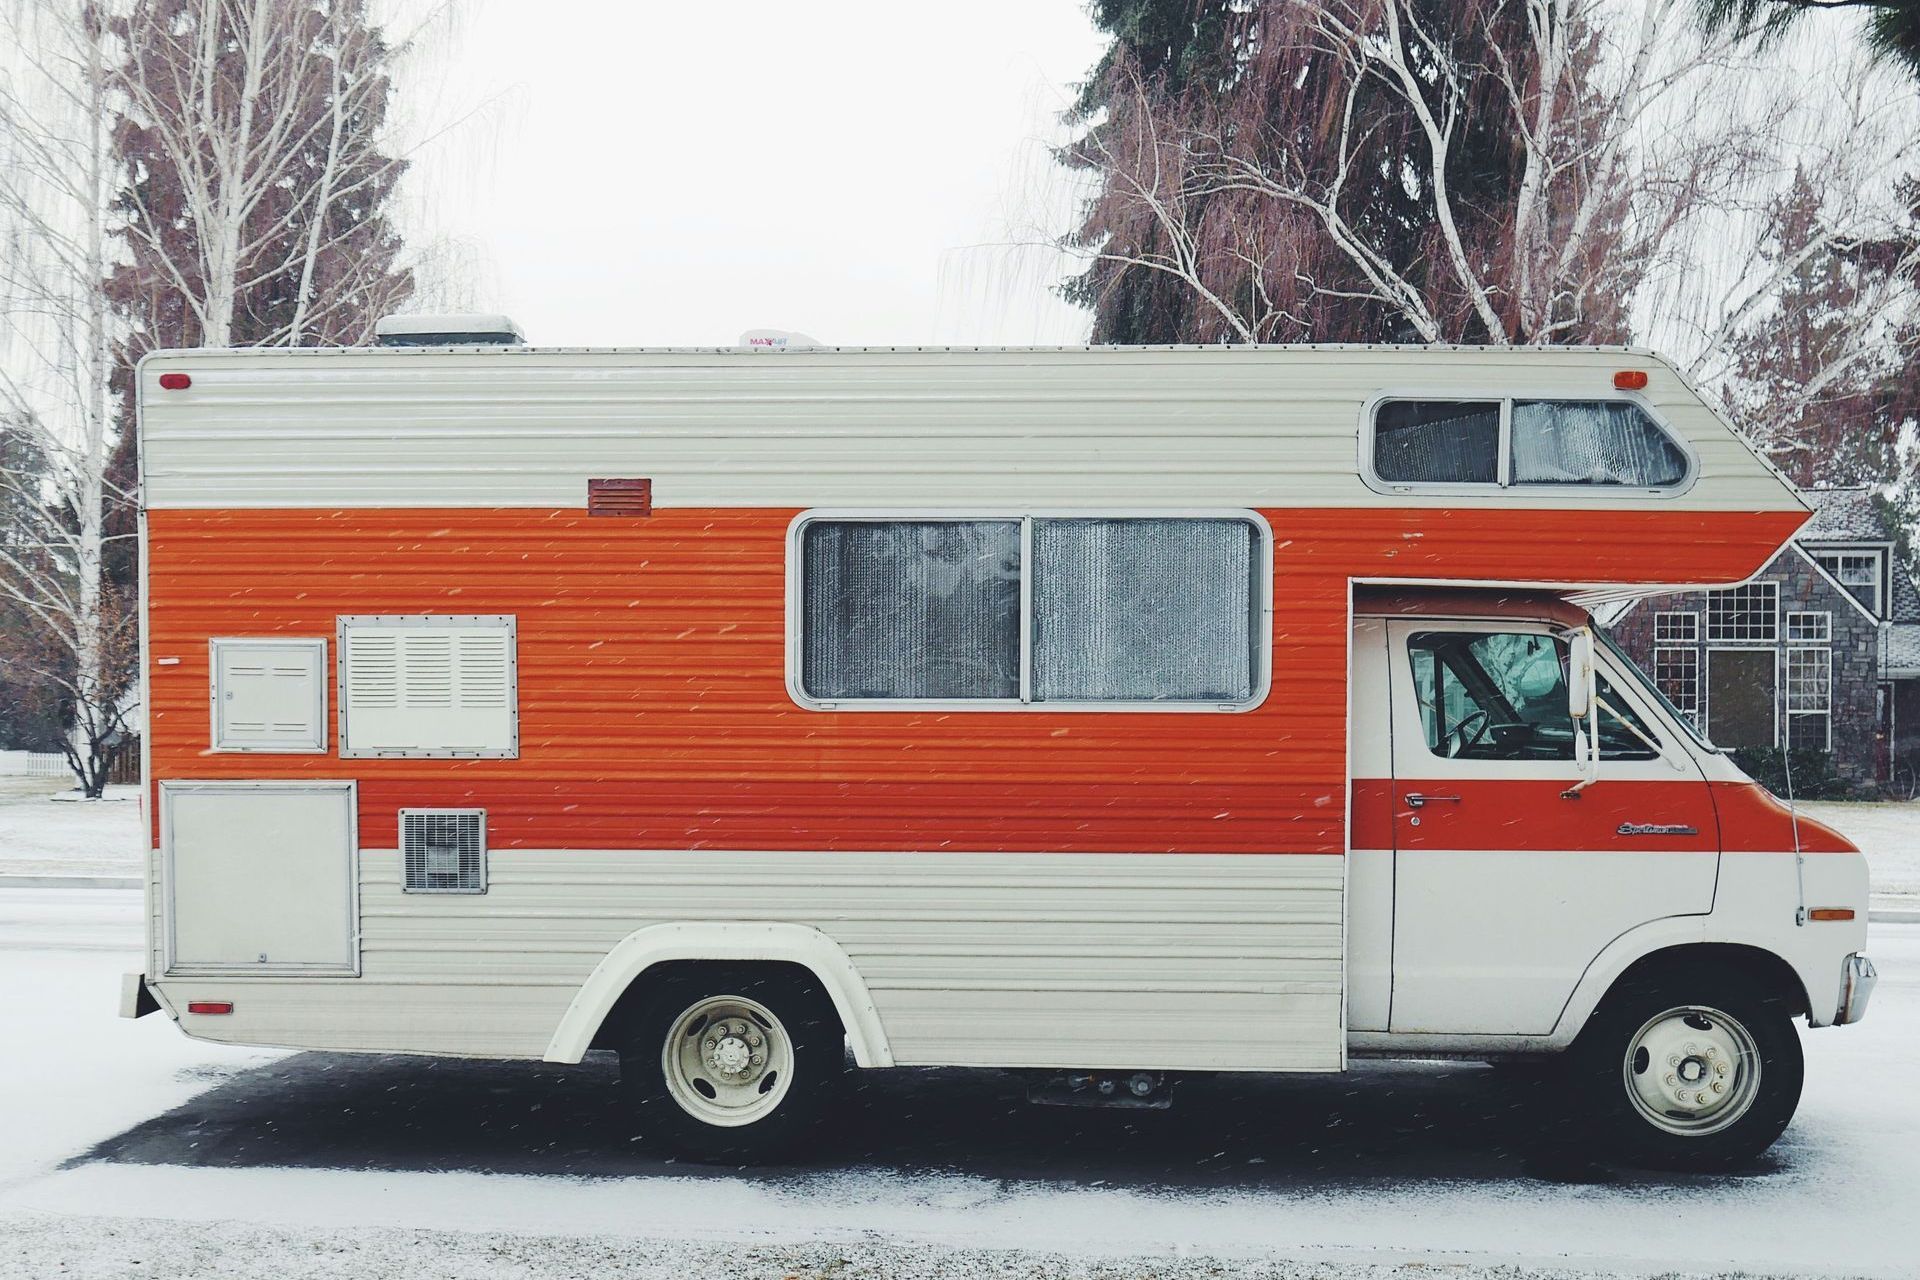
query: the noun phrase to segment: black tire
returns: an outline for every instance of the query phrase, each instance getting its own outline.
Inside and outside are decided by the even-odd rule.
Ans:
[[[1795,1007],[1784,995],[1767,989],[1735,968],[1698,964],[1666,975],[1632,978],[1610,992],[1567,1053],[1568,1089],[1560,1104],[1585,1111],[1579,1125],[1583,1145],[1590,1144],[1600,1156],[1655,1170],[1705,1172],[1750,1164],[1783,1134],[1800,1100],[1805,1062],[1794,1022]],[[1665,1124],[1650,1115],[1665,1103],[1636,1103],[1641,1086],[1656,1091],[1672,1075],[1671,1086],[1685,1088],[1686,1072],[1702,1071],[1700,1083],[1709,1086],[1720,1078],[1734,1091],[1727,1111],[1694,1116],[1680,1109],[1664,1110]],[[1699,1031],[1699,1042],[1689,1040],[1669,1052],[1680,1057],[1679,1064],[1655,1062],[1643,1049],[1628,1057],[1644,1028],[1678,1015],[1680,1024],[1666,1022],[1680,1036]],[[1715,1077],[1726,1055],[1701,1058],[1708,1046],[1746,1039],[1752,1048],[1723,1077]],[[1747,1066],[1757,1066],[1757,1077],[1741,1106]],[[1686,1054],[1685,1043],[1699,1043],[1699,1054]]]
[[[806,971],[790,966],[704,964],[676,966],[651,984],[625,1029],[620,1042],[621,1084],[634,1111],[642,1139],[702,1162],[762,1163],[805,1153],[825,1130],[844,1070],[844,1032],[831,1003]],[[757,1088],[764,1096],[777,1086],[781,1094],[770,1104],[748,1102],[747,1107],[770,1107],[745,1123],[730,1125],[704,1118],[677,1099],[667,1077],[666,1042],[685,1014],[703,1003],[721,999],[742,1001],[741,1009],[756,1007],[768,1016],[750,1027],[770,1047],[781,1032],[789,1051],[785,1082]],[[678,1078],[699,1088],[701,1072],[682,1070]],[[768,1084],[766,1069],[737,1089]],[[713,1097],[713,1084],[707,1081],[701,1096]],[[746,1017],[735,1017],[730,1026],[746,1025]],[[778,1064],[772,1054],[767,1069]]]

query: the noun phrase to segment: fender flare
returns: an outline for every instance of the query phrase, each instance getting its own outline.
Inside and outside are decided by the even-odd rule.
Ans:
[[[1710,915],[1667,917],[1639,925],[1617,936],[1591,961],[1579,979],[1549,1037],[1554,1047],[1564,1047],[1575,1039],[1609,990],[1631,966],[1652,953],[1675,947],[1693,945],[1719,945],[1745,947],[1774,956],[1796,975],[1807,995],[1811,993],[1806,972],[1780,949],[1759,939],[1732,934]]]
[[[650,925],[627,935],[603,957],[577,992],[555,1030],[543,1058],[546,1062],[579,1063],[620,996],[646,970],[661,963],[692,960],[789,962],[808,969],[828,994],[847,1032],[859,1067],[892,1067],[892,1050],[866,985],[846,952],[818,928],[790,923],[685,922]]]

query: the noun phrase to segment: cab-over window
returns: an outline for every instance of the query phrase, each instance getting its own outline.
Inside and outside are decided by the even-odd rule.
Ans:
[[[1689,473],[1687,455],[1674,438],[1638,403],[1632,400],[1456,399],[1389,399],[1377,404],[1373,414],[1371,458],[1375,479],[1388,485],[1589,486],[1667,489],[1682,485]]]

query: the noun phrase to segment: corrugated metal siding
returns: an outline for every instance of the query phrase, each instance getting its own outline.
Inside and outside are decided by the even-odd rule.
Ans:
[[[1621,512],[1602,522],[1576,513],[1266,510],[1276,535],[1273,692],[1249,714],[824,712],[799,709],[785,690],[785,531],[795,511],[663,511],[646,520],[600,520],[575,511],[308,511],[152,512],[149,518],[149,668],[154,778],[358,778],[363,846],[391,847],[400,806],[485,806],[495,847],[1339,853],[1344,847],[1346,611],[1349,576],[1526,579],[1572,563],[1601,580],[1630,581],[1654,569],[1703,581],[1737,579],[1788,531],[1796,516]],[[219,635],[334,635],[336,615],[414,612],[512,614],[518,618],[520,758],[511,760],[380,759],[209,753],[207,639]]]
[[[846,949],[868,986],[899,1063],[1016,1066],[1325,1070],[1342,1065],[1340,858],[762,853],[531,850],[496,852],[485,897],[402,895],[398,854],[384,849],[362,854],[363,976],[353,981],[169,980],[169,997],[233,999],[236,1013],[200,1029],[243,1042],[510,1056],[540,1056],[579,986],[606,952],[631,930],[666,921],[797,921],[820,928]],[[1232,1025],[1230,1037],[1194,1035],[1194,1025]]]
[[[1652,380],[1645,396],[1699,454],[1699,479],[1688,492],[1669,499],[1595,489],[1476,495],[1475,504],[1498,507],[1648,507],[1805,512],[1783,483],[1665,364],[1649,356],[1597,350],[1382,347],[942,351],[901,349],[781,352],[325,351],[172,353],[147,360],[140,381],[146,499],[150,507],[581,507],[588,477],[651,477],[655,503],[671,507],[761,507],[877,503],[1116,503],[1345,507],[1443,506],[1460,498],[1383,496],[1357,476],[1363,406],[1378,394],[1611,396],[1615,368],[1645,368]],[[161,370],[189,371],[191,390],[159,391]]]

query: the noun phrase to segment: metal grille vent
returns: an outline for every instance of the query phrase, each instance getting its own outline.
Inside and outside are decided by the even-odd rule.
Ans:
[[[486,892],[485,810],[400,810],[400,833],[404,872],[404,891],[411,893],[477,894]]]

